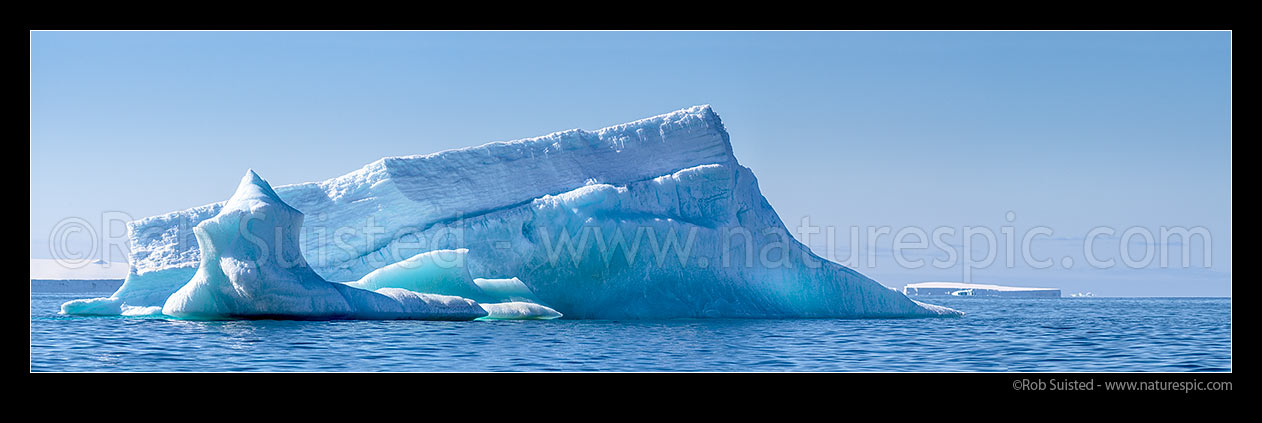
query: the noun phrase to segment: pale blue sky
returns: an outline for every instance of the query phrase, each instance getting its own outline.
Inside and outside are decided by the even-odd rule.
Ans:
[[[1229,274],[1231,34],[1227,32],[533,32],[35,32],[31,34],[30,166],[32,257],[46,257],[49,232],[59,219],[78,216],[96,222],[103,211],[121,211],[138,218],[225,199],[246,167],[253,168],[276,185],[324,179],[346,173],[383,156],[425,153],[576,128],[594,129],[699,104],[711,104],[727,126],[738,159],[757,174],[763,192],[792,229],[804,214],[820,225],[964,226],[1005,224],[1005,212],[1015,211],[1017,226],[1049,225],[1059,237],[1080,237],[1094,226],[1205,226],[1213,232],[1214,269]]]

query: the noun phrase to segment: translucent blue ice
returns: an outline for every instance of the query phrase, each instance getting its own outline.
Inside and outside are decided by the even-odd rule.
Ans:
[[[903,317],[960,315],[953,310],[916,302],[848,268],[821,258],[795,240],[762,194],[752,172],[737,162],[722,122],[709,106],[700,106],[595,131],[571,130],[538,137],[415,156],[384,158],[339,178],[270,189],[259,183],[251,200],[212,204],[131,222],[131,272],[124,286],[110,298],[72,302],[62,306],[66,313],[120,314],[136,307],[166,306],[163,311],[192,310],[184,302],[215,315],[279,311],[346,316],[407,314],[403,299],[372,290],[399,289],[422,295],[452,296],[482,304],[534,304],[484,308],[491,316],[548,315],[536,305],[571,318],[785,317]],[[251,221],[265,240],[277,226],[286,230],[285,257],[306,258],[302,269],[239,269],[240,259],[254,254],[206,227],[239,224],[255,202],[267,203],[288,218]],[[225,286],[222,275],[234,272],[244,281],[277,279],[282,285],[264,297],[186,292],[190,285]]]

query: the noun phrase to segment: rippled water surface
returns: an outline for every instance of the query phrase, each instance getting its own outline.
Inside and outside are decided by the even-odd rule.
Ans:
[[[1231,369],[1231,300],[1226,298],[1074,298],[1029,300],[969,298],[936,299],[931,302],[966,312],[966,317],[947,319],[835,320],[510,321],[441,322],[409,321],[261,321],[195,322],[148,318],[90,318],[57,315],[60,304],[71,299],[103,296],[110,293],[31,294],[30,363],[32,371],[1227,371]]]

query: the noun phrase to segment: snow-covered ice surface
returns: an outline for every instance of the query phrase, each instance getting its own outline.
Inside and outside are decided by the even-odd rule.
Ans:
[[[347,289],[399,289],[415,293],[456,296],[489,305],[506,304],[488,318],[536,308],[512,303],[536,304],[570,318],[774,317],[904,317],[960,315],[955,310],[918,303],[850,269],[820,258],[794,239],[759,190],[753,173],[738,163],[719,117],[707,106],[700,106],[595,131],[570,130],[539,137],[415,156],[383,158],[349,174],[326,181],[277,187],[275,198],[306,215],[293,256],[306,259],[311,274],[294,280],[344,281]],[[124,285],[111,298],[62,307],[66,313],[120,314],[123,307],[172,306],[167,297],[201,279],[204,252],[197,243],[204,237],[195,227],[232,205],[231,200],[131,222],[131,270]],[[307,299],[313,309],[342,310],[335,306]]]

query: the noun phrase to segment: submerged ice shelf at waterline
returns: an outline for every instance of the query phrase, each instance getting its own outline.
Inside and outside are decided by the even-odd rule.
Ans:
[[[819,317],[916,317],[959,316],[954,310],[916,302],[848,268],[821,258],[793,239],[760,191],[753,173],[737,162],[721,120],[708,106],[699,106],[592,132],[573,129],[540,137],[414,156],[385,158],[337,179],[277,188],[275,197],[308,215],[308,224],[339,233],[337,240],[305,231],[296,244],[315,275],[357,289],[395,288],[487,302],[542,304],[568,318]],[[160,305],[195,274],[205,259],[195,227],[228,206],[218,203],[136,221],[129,225],[132,272],[119,292],[98,304],[103,312]],[[780,263],[741,263],[727,266],[724,258],[756,256],[769,248],[781,250]],[[565,236],[594,232],[606,238],[566,251]],[[451,268],[433,267],[435,257],[455,253],[459,263]],[[597,245],[618,233],[635,239],[608,249]],[[674,235],[687,249],[662,252]],[[732,233],[742,234],[737,242],[728,242]]]

